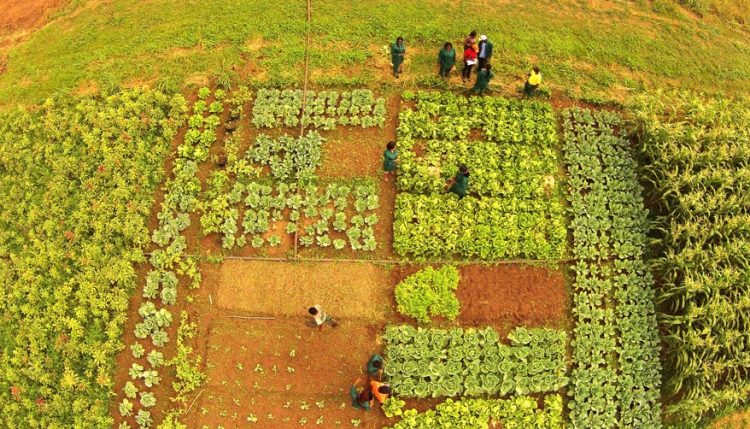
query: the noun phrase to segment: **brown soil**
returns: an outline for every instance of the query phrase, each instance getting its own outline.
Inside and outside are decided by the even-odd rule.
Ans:
[[[30,30],[42,25],[47,21],[52,11],[68,3],[68,0],[25,0],[21,1],[5,1],[0,16],[0,35],[2,35],[23,30]]]
[[[553,326],[564,328],[568,315],[569,303],[562,272],[529,266],[508,264],[500,264],[495,266],[479,265],[464,265],[459,267],[460,279],[457,295],[462,307],[458,320],[462,326],[493,326],[502,334],[506,334],[515,326]],[[405,265],[394,269],[392,273],[392,282],[394,286],[403,279],[419,270],[422,266],[414,265]]]
[[[374,321],[383,321],[388,313],[389,297],[392,293],[388,268],[370,263],[326,262],[306,263],[227,260],[221,265],[218,295],[215,299],[216,304],[221,308],[246,312],[253,315],[282,315],[286,316],[305,315],[307,308],[315,304],[321,304],[333,316],[339,318],[362,318]]]
[[[284,428],[305,423],[322,427],[350,426],[352,418],[362,420],[360,427],[372,428],[384,426],[386,419],[379,411],[364,412],[352,408],[348,393],[349,387],[359,379],[361,385],[365,385],[364,364],[372,353],[379,351],[377,335],[381,327],[358,323],[344,323],[340,326],[322,331],[307,327],[302,317],[282,318],[270,321],[245,320],[217,317],[209,333],[206,360],[207,383],[204,387],[205,391],[185,419],[189,427],[197,427],[222,425],[226,428],[251,426],[248,419],[258,418],[257,427],[270,428]]]

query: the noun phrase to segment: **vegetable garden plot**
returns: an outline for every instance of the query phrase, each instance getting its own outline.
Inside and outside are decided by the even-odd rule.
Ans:
[[[283,90],[273,89],[260,89],[253,106],[253,125],[259,128],[296,127],[301,124],[306,128],[314,128],[324,130],[331,130],[339,126],[356,126],[367,128],[376,126],[383,127],[386,115],[385,98],[376,98],[370,89],[357,89],[340,93],[336,91],[307,91],[305,113],[302,112],[303,98],[303,91],[287,89]]]
[[[284,239],[277,231],[295,237],[302,247],[316,246],[341,250],[348,246],[353,250],[373,251],[377,246],[373,227],[379,220],[375,212],[379,206],[378,190],[374,182],[366,180],[357,183],[318,183],[315,171],[320,166],[322,137],[313,131],[304,136],[296,138],[285,136],[275,139],[260,135],[242,157],[232,147],[236,144],[230,138],[226,170],[212,171],[203,197],[201,223],[203,234],[222,233],[222,248],[228,249],[250,245],[254,248],[279,246]]]
[[[14,109],[0,115],[0,195],[5,203],[0,204],[0,296],[0,312],[4,321],[0,326],[0,400],[2,411],[0,426],[14,428],[81,427],[95,428],[112,426],[108,397],[112,395],[115,353],[122,347],[121,333],[128,305],[127,298],[135,287],[135,262],[144,260],[142,251],[149,239],[145,225],[156,186],[163,178],[162,164],[179,125],[184,120],[185,100],[182,96],[169,97],[158,92],[131,90],[101,98],[51,99],[33,113]]]
[[[498,333],[492,328],[466,330],[459,328],[448,330],[434,328],[426,329],[407,326],[388,327],[384,336],[386,359],[385,373],[395,392],[402,398],[425,397],[499,395],[555,392],[567,384],[566,343],[565,331],[538,328],[534,329],[517,328],[507,336],[512,341],[510,346],[500,343]]]
[[[651,266],[657,280],[657,296],[666,349],[665,393],[680,401],[667,407],[667,417],[677,424],[701,423],[726,408],[746,405],[749,392],[750,350],[747,341],[748,315],[750,311],[748,280],[750,273],[748,242],[750,235],[750,175],[747,165],[750,158],[750,105],[746,102],[680,95],[670,100],[668,110],[661,100],[642,98],[634,111],[641,142],[640,153],[643,163],[643,179],[654,213],[650,234],[653,238],[654,256]]]
[[[499,421],[504,429],[560,429],[564,427],[563,408],[562,396],[558,395],[549,395],[544,397],[544,409],[540,408],[536,398],[521,396],[504,400],[480,399],[469,399],[456,401],[449,399],[433,408],[420,414],[415,410],[406,410],[401,414],[402,420],[389,428],[394,429],[422,429],[445,428],[468,429],[487,429],[495,426]]]
[[[458,256],[483,259],[504,259],[518,257],[533,259],[560,259],[565,252],[566,231],[558,187],[558,163],[554,146],[557,141],[555,117],[550,105],[514,101],[498,98],[467,98],[446,93],[429,92],[404,93],[404,101],[415,101],[415,108],[403,110],[399,115],[398,144],[401,152],[398,176],[398,192],[394,224],[394,248],[398,254],[422,257]],[[447,193],[445,182],[456,174],[460,163],[470,168],[469,195],[461,200]],[[483,141],[476,141],[475,135],[480,135]]]
[[[164,200],[157,215],[158,223],[152,234],[152,241],[156,246],[149,259],[150,269],[146,276],[142,292],[143,302],[139,305],[137,317],[141,320],[135,324],[134,331],[135,340],[129,347],[132,357],[128,373],[130,380],[123,385],[118,410],[121,418],[120,427],[125,428],[134,423],[140,428],[153,427],[152,408],[165,399],[154,395],[151,389],[160,384],[165,370],[169,367],[176,372],[175,380],[172,384],[173,394],[170,398],[175,405],[173,411],[167,412],[168,407],[161,407],[164,412],[163,422],[174,422],[181,411],[179,406],[185,406],[188,397],[204,378],[199,369],[200,359],[191,355],[192,350],[187,343],[195,334],[196,325],[189,321],[186,311],[181,312],[174,355],[166,353],[165,347],[170,341],[169,329],[176,321],[170,309],[177,303],[179,277],[184,277],[192,290],[199,287],[202,279],[196,259],[186,255],[187,242],[184,232],[190,225],[190,216],[199,206],[200,181],[197,176],[199,164],[207,159],[209,150],[216,141],[216,130],[220,123],[220,116],[224,110],[224,91],[218,90],[212,93],[209,88],[200,88],[197,101],[193,104],[184,141],[177,147],[177,156],[172,167],[172,176],[165,184]],[[235,109],[245,101],[241,97],[232,101]]]
[[[576,109],[564,112],[565,159],[568,166],[574,250],[577,261],[573,268],[575,276],[573,361],[569,407],[571,423],[576,427],[618,428],[661,428],[660,390],[661,366],[659,359],[660,346],[653,303],[652,279],[643,260],[646,241],[646,213],[636,173],[636,164],[629,151],[627,141],[614,134],[613,127],[620,126],[620,119],[616,114]]]

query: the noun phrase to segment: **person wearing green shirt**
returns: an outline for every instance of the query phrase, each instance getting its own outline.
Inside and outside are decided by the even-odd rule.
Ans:
[[[393,68],[393,73],[396,78],[398,78],[404,58],[406,49],[404,43],[403,37],[398,37],[395,43],[392,44],[390,49],[391,53]]]
[[[457,195],[461,199],[467,195],[468,187],[469,172],[467,166],[463,164],[459,166],[459,171],[456,175],[452,181],[452,184],[449,189],[449,192]]]
[[[494,77],[494,73],[491,70],[491,64],[485,64],[483,69],[479,70],[474,87],[473,88],[473,92],[480,95],[487,91],[490,80]]]
[[[439,52],[438,58],[439,76],[443,78],[449,78],[450,72],[454,69],[456,58],[456,52],[453,47],[451,42],[446,42],[443,47]]]
[[[481,35],[478,45],[479,50],[477,55],[478,59],[478,69],[482,69],[485,65],[489,64],[491,58],[493,53],[493,43],[488,39],[486,35]]]
[[[384,161],[383,162],[383,169],[385,173],[386,177],[386,182],[389,174],[395,174],[396,167],[396,163],[398,156],[398,152],[395,141],[390,141],[387,145],[386,149],[383,154]]]
[[[380,380],[383,367],[384,358],[378,354],[373,354],[370,358],[367,363],[367,372],[370,377],[375,377],[377,376]]]

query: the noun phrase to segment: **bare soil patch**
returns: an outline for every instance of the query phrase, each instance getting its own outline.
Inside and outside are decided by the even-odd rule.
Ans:
[[[549,270],[544,268],[510,264],[500,264],[495,266],[481,265],[464,265],[459,267],[460,279],[457,295],[461,305],[461,309],[458,321],[461,326],[492,326],[504,335],[517,326],[549,326],[563,327],[567,318],[569,305],[562,272]],[[392,286],[424,267],[419,265],[406,265],[395,268],[392,272]]]
[[[44,24],[49,19],[51,12],[68,3],[69,0],[25,0],[23,1],[5,1],[3,5],[3,9],[0,15],[0,36],[19,31],[34,29]]]
[[[318,303],[333,317],[344,319],[361,318],[373,321],[383,321],[389,312],[389,296],[393,294],[387,267],[370,263],[348,262],[317,262],[313,263],[231,260],[225,260],[220,270],[218,295],[214,301],[221,308],[241,311],[257,315],[305,316],[308,307]]]
[[[350,427],[352,418],[362,420],[360,427],[373,428],[385,426],[386,419],[379,410],[365,412],[351,408],[348,392],[350,387],[358,378],[364,386],[366,382],[364,365],[371,354],[379,351],[377,335],[381,327],[359,323],[343,323],[337,328],[320,331],[306,326],[302,317],[281,318],[271,321],[249,321],[217,317],[209,333],[206,360],[207,384],[204,393],[186,418],[189,427],[218,427],[255,427],[249,422],[255,419],[257,427],[270,428],[285,428],[301,425],[314,425],[318,427]]]

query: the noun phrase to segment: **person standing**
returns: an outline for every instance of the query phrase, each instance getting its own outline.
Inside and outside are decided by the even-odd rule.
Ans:
[[[438,58],[439,76],[448,79],[452,70],[455,66],[456,56],[456,52],[451,42],[446,42],[443,47],[439,52]]]
[[[313,317],[313,321],[320,331],[322,331],[325,324],[329,324],[333,327],[338,327],[338,322],[334,320],[331,316],[327,315],[327,314],[320,305],[316,304],[308,309],[308,313]]]
[[[405,55],[406,48],[405,47],[403,38],[399,36],[396,40],[396,42],[392,44],[390,49],[391,53],[394,77],[398,78],[401,71],[401,67],[403,63]]]
[[[463,164],[459,166],[459,170],[453,179],[450,187],[449,192],[457,195],[461,199],[467,195],[468,187],[469,172],[467,166]]]
[[[465,50],[469,47],[472,47],[476,42],[476,37],[477,33],[476,31],[472,31],[464,40],[464,45],[463,49]]]
[[[471,73],[473,67],[476,62],[477,57],[477,53],[474,46],[470,46],[465,49],[464,54],[464,66],[462,72],[462,81],[465,82],[470,79]]]
[[[387,182],[388,178],[388,175],[395,175],[397,158],[398,158],[398,152],[395,141],[390,141],[387,145],[385,150],[383,154],[384,161],[383,162],[383,168]]]
[[[478,44],[478,70],[483,69],[486,64],[489,64],[493,51],[493,46],[492,42],[488,39],[486,35],[481,35],[480,40]]]
[[[538,87],[542,81],[542,77],[540,69],[538,66],[534,66],[528,77],[528,78],[524,86],[524,93],[526,97],[532,97],[535,93]]]
[[[491,64],[485,64],[485,66],[479,70],[477,74],[477,78],[475,84],[473,88],[473,92],[480,95],[487,91],[490,80],[494,77],[494,73],[491,70]]]

